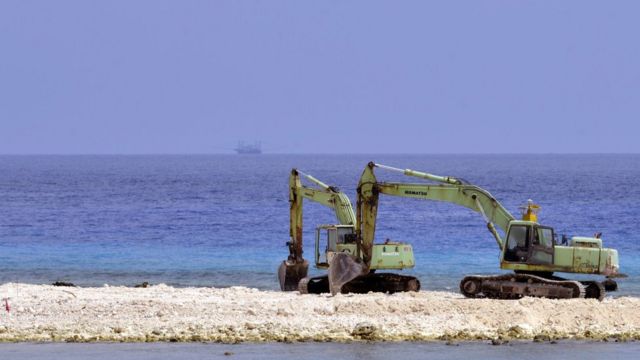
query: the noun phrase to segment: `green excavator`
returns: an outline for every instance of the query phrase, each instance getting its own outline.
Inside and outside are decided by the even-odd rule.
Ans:
[[[407,169],[400,169],[370,162],[363,172],[357,190],[356,242],[361,246],[361,257],[344,257],[341,262],[344,274],[365,274],[375,266],[375,257],[372,245],[375,232],[379,194],[419,199],[442,201],[463,206],[481,214],[501,251],[500,268],[514,272],[497,275],[474,275],[464,277],[460,283],[460,289],[463,295],[470,298],[486,298],[515,299],[528,296],[562,299],[569,298],[592,298],[603,300],[606,291],[617,290],[617,284],[613,278],[626,276],[619,273],[618,253],[616,249],[603,248],[599,234],[593,237],[573,237],[564,245],[558,245],[553,228],[537,223],[537,213],[540,208],[531,201],[523,209],[523,216],[521,220],[515,218],[486,190],[453,177],[444,177]],[[401,173],[405,175],[435,182],[437,184],[421,183],[379,182],[373,172],[376,167]],[[553,274],[558,272],[583,274],[602,275],[608,277],[604,282],[593,280],[579,281],[564,279]],[[504,233],[504,237],[498,233],[496,226]]]
[[[296,169],[292,169],[289,179],[290,223],[290,239],[287,243],[289,250],[289,257],[281,263],[277,270],[281,291],[300,291],[300,293],[365,293],[371,291],[381,292],[418,291],[421,283],[414,277],[387,273],[376,273],[375,270],[399,270],[413,267],[415,263],[411,245],[397,242],[388,241],[384,244],[376,244],[370,247],[370,256],[374,261],[363,274],[362,264],[362,246],[358,244],[355,216],[351,203],[348,197],[337,188],[326,184],[315,178]],[[308,277],[309,262],[303,257],[303,199],[319,203],[334,210],[338,224],[316,226],[315,247],[315,265],[317,269],[329,270],[327,275]],[[300,175],[318,187],[303,186]],[[320,247],[321,237],[326,240],[324,250]]]

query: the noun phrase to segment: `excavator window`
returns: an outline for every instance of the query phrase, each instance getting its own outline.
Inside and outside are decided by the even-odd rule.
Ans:
[[[334,229],[327,229],[327,242],[328,250],[332,251],[336,251],[337,247],[338,239],[337,233],[337,229],[333,228]]]
[[[533,245],[531,255],[527,263],[532,264],[553,264],[554,248],[554,234],[552,228],[544,227],[536,227],[535,232],[534,247]]]
[[[547,248],[552,248],[553,246],[554,240],[554,236],[553,231],[551,228],[539,227],[536,236],[539,240],[539,244],[537,244]]]
[[[519,262],[525,262],[528,256],[528,252],[530,235],[530,230],[528,226],[520,225],[515,225],[510,227],[507,242],[507,246],[504,257],[504,261]]]

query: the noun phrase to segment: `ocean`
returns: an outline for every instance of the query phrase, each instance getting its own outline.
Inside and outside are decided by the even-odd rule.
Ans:
[[[133,285],[141,283],[218,287],[243,286],[272,290],[278,289],[276,269],[288,252],[285,244],[289,238],[288,178],[291,168],[295,167],[343,190],[355,205],[355,190],[359,177],[367,162],[372,161],[392,166],[463,178],[490,191],[512,214],[519,216],[518,208],[531,198],[541,206],[540,222],[554,227],[558,234],[590,236],[601,231],[605,247],[619,249],[621,271],[630,277],[619,281],[620,291],[611,296],[640,295],[640,237],[637,227],[640,222],[640,155],[265,155],[32,156],[0,156],[0,283],[11,282],[49,284],[55,281],[68,281],[80,286]],[[451,204],[381,196],[376,240],[391,239],[413,243],[416,260],[416,268],[403,272],[420,278],[423,289],[456,291],[463,275],[499,273],[499,251],[480,214]],[[317,225],[336,223],[331,209],[306,201],[304,209],[305,256],[313,260],[314,229]],[[420,181],[378,169],[378,179],[409,181]]]
[[[505,360],[515,359],[530,360],[548,359],[581,360],[602,359],[614,355],[616,359],[627,360],[637,359],[640,343],[601,343],[572,341],[555,344],[546,343],[514,342],[499,346],[492,346],[485,342],[462,343],[452,346],[441,343],[414,343],[410,342],[392,343],[362,343],[340,344],[323,343],[269,344],[243,344],[235,345],[213,344],[31,344],[1,344],[0,349],[7,359],[40,360],[59,359],[74,360],[79,359],[108,360],[116,358],[122,360],[161,360],[222,359],[238,360],[269,359],[288,360],[324,358],[331,359],[360,359],[383,360],[401,357],[408,360],[417,359],[450,360],[463,358]]]

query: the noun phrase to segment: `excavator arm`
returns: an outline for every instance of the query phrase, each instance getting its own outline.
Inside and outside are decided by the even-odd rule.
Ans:
[[[298,212],[302,213],[302,200],[303,198],[316,202],[333,209],[335,213],[338,224],[345,225],[355,225],[355,217],[352,205],[347,195],[343,193],[336,187],[327,185],[319,180],[309,175],[295,169],[293,169],[290,178],[290,199],[291,203],[296,205],[296,218],[300,215]],[[301,175],[321,188],[317,189],[302,185],[300,179]]]
[[[370,162],[363,172],[357,190],[357,203],[356,232],[363,254],[363,259],[366,265],[370,266],[371,253],[375,232],[379,194],[383,194],[395,196],[448,202],[457,204],[468,208],[481,214],[487,224],[488,229],[494,236],[499,247],[502,248],[504,241],[497,231],[496,226],[506,233],[509,224],[514,218],[488,191],[474,185],[467,184],[463,181],[452,177],[443,177],[411,170],[398,169]],[[406,175],[434,181],[441,184],[404,183],[396,182],[378,182],[374,172],[374,167],[400,172]]]

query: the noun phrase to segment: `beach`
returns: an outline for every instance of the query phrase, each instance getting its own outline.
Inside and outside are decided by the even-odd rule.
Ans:
[[[295,292],[264,291],[245,287],[213,288],[202,287],[176,288],[162,284],[143,288],[108,286],[87,288],[7,283],[0,286],[0,295],[7,299],[9,311],[4,308],[0,317],[0,341],[13,342],[216,342],[224,343],[267,342],[448,341],[490,340],[499,342],[517,340],[554,341],[565,339],[623,341],[640,339],[640,299],[635,297],[607,298],[601,302],[591,299],[556,300],[532,298],[511,300],[467,299],[459,294],[450,292],[422,291],[417,293],[383,294],[378,293],[338,295],[301,295]]]

